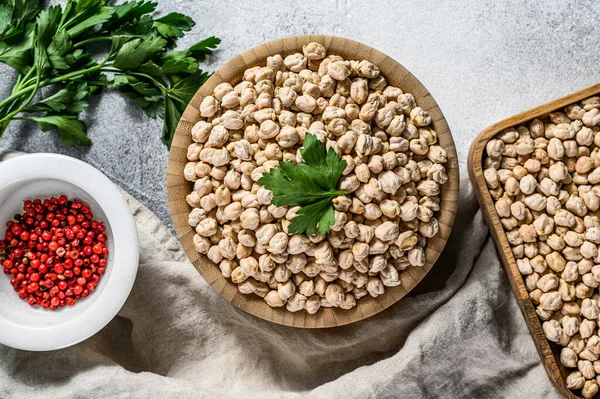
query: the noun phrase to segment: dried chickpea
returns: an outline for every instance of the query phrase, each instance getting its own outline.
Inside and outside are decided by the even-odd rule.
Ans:
[[[305,311],[312,315],[322,307],[353,308],[362,297],[383,295],[386,287],[398,286],[403,269],[424,266],[426,240],[439,233],[440,189],[448,180],[446,169],[448,154],[439,143],[429,113],[418,105],[413,95],[389,84],[377,66],[367,60],[348,60],[329,54],[323,44],[312,42],[303,46],[302,51],[283,57],[278,54],[268,57],[265,64],[247,69],[239,84],[220,83],[200,104],[200,120],[192,129],[193,144],[188,147],[184,177],[194,183],[194,190],[185,198],[192,210],[187,221],[197,232],[193,239],[196,250],[218,264],[222,275],[237,284],[240,293],[258,295],[270,306],[284,307],[291,312]],[[313,134],[347,162],[337,187],[347,193],[332,199],[335,221],[328,234],[294,235],[289,228],[301,207],[277,207],[271,203],[275,194],[258,183],[264,173],[278,167],[280,161],[305,162],[300,151],[307,133]],[[543,135],[518,137],[518,131],[506,130],[502,138],[488,147],[497,169],[485,173],[489,186],[507,196],[529,196],[505,203],[509,216],[515,220],[513,228],[528,241],[550,229],[549,224],[571,223],[569,217],[561,213],[548,220],[538,218],[543,201],[535,196],[537,188],[531,181],[543,166],[547,169],[552,165],[534,159],[536,149],[548,149],[535,140]],[[584,227],[583,205],[588,209],[600,204],[598,193],[588,190],[582,201],[565,199],[557,193],[554,208],[571,212],[575,225]],[[594,139],[591,128],[576,136],[584,127],[568,126],[557,127],[559,135],[566,135],[572,143],[562,144],[566,159],[581,153],[580,144]],[[561,268],[561,259],[572,259],[572,251],[551,258],[547,267]],[[592,236],[582,247],[590,262],[594,257]],[[589,152],[592,169],[600,168],[600,154]],[[549,178],[557,184],[568,184],[567,179],[556,179],[559,170],[555,166]],[[566,296],[576,289],[572,281],[559,286]],[[542,312],[555,305],[554,296],[544,297]],[[573,263],[565,277],[579,276],[578,264]],[[588,110],[572,108],[569,113],[583,116]],[[517,164],[520,156],[530,159],[527,167]],[[576,168],[576,162],[564,159],[565,168]],[[501,161],[507,153],[516,156],[514,161]],[[543,190],[555,192],[554,186],[544,182]],[[502,170],[513,173],[504,180]],[[589,271],[580,275],[596,275]]]

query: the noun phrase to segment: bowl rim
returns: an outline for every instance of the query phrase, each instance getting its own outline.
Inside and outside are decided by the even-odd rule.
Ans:
[[[265,320],[288,326],[302,328],[324,328],[341,326],[365,319],[376,314],[397,302],[418,284],[431,269],[447,242],[457,210],[459,189],[459,163],[450,129],[439,107],[427,89],[403,66],[378,50],[353,40],[327,35],[304,35],[277,39],[246,50],[219,68],[199,89],[188,105],[180,120],[172,143],[167,170],[167,190],[170,213],[177,234],[184,250],[194,266],[208,283],[223,297],[242,310]],[[413,94],[419,105],[430,113],[440,143],[448,152],[447,168],[449,179],[442,189],[441,198],[441,211],[437,213],[440,229],[439,233],[428,241],[426,248],[426,265],[420,268],[410,267],[400,273],[402,284],[395,287],[386,287],[386,292],[377,298],[365,297],[352,309],[326,308],[311,316],[304,311],[293,313],[284,308],[270,308],[259,296],[239,294],[235,284],[223,277],[218,267],[204,256],[197,253],[193,245],[195,230],[188,225],[187,217],[191,209],[185,200],[185,196],[191,192],[192,183],[183,180],[183,169],[187,161],[187,148],[192,143],[191,129],[199,118],[198,107],[204,97],[211,94],[216,85],[223,82],[234,84],[239,82],[246,68],[265,63],[267,57],[278,53],[284,56],[301,51],[302,46],[314,41],[321,43],[328,49],[328,53],[340,55],[347,59],[366,59],[378,66],[389,83]]]
[[[21,179],[52,179],[65,181],[78,187],[89,194],[103,211],[112,230],[113,250],[112,269],[106,285],[86,310],[69,321],[48,327],[30,327],[18,325],[0,315],[0,343],[14,348],[35,351],[45,351],[59,349],[74,345],[95,334],[111,321],[125,303],[133,286],[137,273],[139,258],[138,236],[133,216],[125,199],[116,186],[101,172],[89,164],[74,158],[57,154],[39,153],[22,155],[0,162],[0,188]]]

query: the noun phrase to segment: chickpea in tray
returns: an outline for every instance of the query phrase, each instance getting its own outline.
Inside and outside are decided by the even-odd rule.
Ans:
[[[335,55],[328,55],[323,45],[314,42],[304,46],[302,53],[269,56],[265,65],[247,68],[241,82],[233,86],[228,83],[218,84],[211,95],[204,98],[199,106],[201,119],[192,130],[193,143],[188,150],[188,163],[184,170],[185,179],[194,182],[194,190],[186,197],[190,207],[189,224],[196,229],[194,247],[216,264],[226,278],[237,284],[241,293],[259,295],[272,307],[285,307],[291,312],[305,310],[312,315],[322,307],[354,308],[358,299],[368,295],[376,297],[384,293],[385,288],[401,284],[400,275],[406,268],[424,266],[426,240],[436,235],[439,229],[436,213],[440,210],[440,189],[448,178],[446,173],[447,153],[437,142],[437,133],[430,127],[431,117],[416,102],[412,95],[388,84],[377,66],[366,60],[347,60]],[[288,206],[278,196],[286,194],[284,189],[276,190],[264,182],[276,180],[293,185],[294,179],[285,174],[301,165],[310,168],[321,162],[335,171],[326,176],[330,186],[319,203]],[[317,212],[309,212],[311,206],[318,206],[322,215]]]
[[[598,392],[600,380],[600,338],[598,333],[600,268],[600,211],[600,97],[590,97],[544,117],[500,132],[486,146],[487,156],[484,160],[484,176],[517,264],[548,340],[560,346],[560,363],[571,371],[566,380],[569,390],[579,390],[584,399],[592,397]]]

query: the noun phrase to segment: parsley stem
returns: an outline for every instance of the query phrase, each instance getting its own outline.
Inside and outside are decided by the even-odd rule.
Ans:
[[[2,109],[0,109],[0,116],[5,115],[11,112],[14,108],[18,106],[18,101],[16,100],[9,104]],[[1,122],[0,125],[0,137],[2,134],[6,129],[10,121],[8,119],[7,121]]]
[[[65,20],[69,12],[64,12],[59,25],[59,29],[63,29],[68,30],[67,27],[70,25],[80,17],[80,15],[75,14],[73,17],[65,22]],[[70,1],[68,4],[71,3]]]
[[[41,73],[39,69],[38,68],[36,75],[35,85],[34,89],[30,94],[28,98],[26,99],[21,108],[27,107],[31,102],[33,99],[39,88],[40,83],[41,79]]]
[[[36,87],[32,86],[29,86],[17,91],[2,101],[0,103],[0,109],[6,106],[11,103],[14,103],[14,101],[33,90]],[[4,118],[0,120],[1,122]]]
[[[60,21],[57,27],[57,30],[59,30],[63,28],[65,21],[65,20],[70,12],[70,8],[71,4],[69,3],[68,2],[63,13],[62,14]]]
[[[101,63],[89,68],[72,72],[46,81],[44,81],[48,83],[45,85],[63,82],[89,73],[94,72],[98,70],[101,70],[112,56],[113,52],[111,51],[107,57]]]
[[[76,71],[50,79],[39,82],[39,76],[36,80],[35,85],[29,85],[20,90],[8,97],[0,103],[0,109],[10,102],[27,94],[30,93],[28,101],[30,102],[37,92],[40,87],[44,87],[52,84],[64,82],[84,75],[102,69],[112,55],[112,51],[103,62],[94,66],[82,70]],[[20,107],[6,116],[0,119],[0,123],[4,122],[24,109],[28,104]]]
[[[37,69],[36,80],[34,88],[31,92],[28,98],[23,102],[21,104],[17,109],[11,112],[1,119],[0,118],[0,122],[3,122],[9,120],[14,116],[20,112],[30,104],[38,90],[40,85],[41,74],[38,68]]]
[[[187,106],[189,102],[183,99],[172,92],[168,94],[171,98],[179,102],[185,106]]]
[[[91,80],[87,80],[85,81],[88,85],[101,86],[109,86],[113,83],[109,81]]]
[[[36,68],[32,67],[27,71],[28,72],[24,75],[19,75],[19,79],[13,90],[13,93],[20,89],[21,88],[27,85],[32,75],[36,70]]]
[[[41,82],[36,82],[35,86],[29,85],[18,91],[0,102],[0,109],[8,103],[15,99],[20,97],[28,93],[33,90],[35,94],[40,87],[44,87],[52,84],[59,83],[102,69],[106,65],[113,55],[115,51],[111,50],[105,59],[100,63],[88,68],[76,71],[50,79],[45,80]],[[4,119],[3,117],[0,122]]]
[[[114,38],[111,36],[100,36],[98,37],[93,37],[74,44],[73,48],[76,49],[84,46],[91,43],[102,41],[110,41]]]
[[[23,75],[19,74],[17,78],[17,81],[14,87],[13,88],[12,92],[13,94],[20,85],[22,81],[23,77]]]
[[[102,70],[108,72],[110,72],[120,75],[129,75],[143,77],[148,79],[155,83],[163,93],[163,95],[166,95],[166,89],[167,89],[163,82],[161,82],[152,76],[144,73],[139,72],[127,71],[126,73],[118,69],[106,69],[106,68]]]

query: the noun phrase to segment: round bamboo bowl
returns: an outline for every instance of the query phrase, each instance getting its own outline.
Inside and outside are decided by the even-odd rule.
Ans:
[[[414,288],[432,268],[447,242],[455,217],[458,202],[459,181],[458,160],[452,136],[447,123],[436,102],[424,86],[404,67],[386,55],[366,45],[347,39],[323,35],[308,35],[279,39],[258,46],[242,53],[217,70],[198,91],[187,107],[180,121],[171,147],[167,171],[167,182],[168,202],[174,226],[181,243],[191,262],[207,282],[221,295],[235,306],[257,317],[283,325],[302,328],[322,328],[340,326],[365,319],[393,305]],[[223,277],[218,267],[205,256],[196,252],[193,245],[194,229],[186,223],[191,209],[184,198],[192,191],[193,184],[184,179],[183,170],[187,161],[187,147],[192,144],[191,129],[200,118],[198,108],[203,98],[212,94],[214,87],[224,81],[234,85],[239,83],[246,68],[258,65],[265,65],[267,57],[276,54],[287,55],[302,51],[302,46],[313,41],[323,44],[330,54],[339,55],[347,59],[368,60],[378,66],[388,83],[414,95],[418,105],[430,113],[439,143],[448,153],[447,171],[449,179],[441,190],[441,209],[436,215],[439,222],[439,233],[428,241],[426,248],[426,264],[422,267],[410,267],[400,273],[402,283],[395,287],[387,287],[384,294],[376,298],[368,296],[357,301],[357,306],[350,310],[335,308],[322,308],[313,316],[304,311],[292,313],[283,308],[271,308],[259,296],[239,294],[236,284]]]

